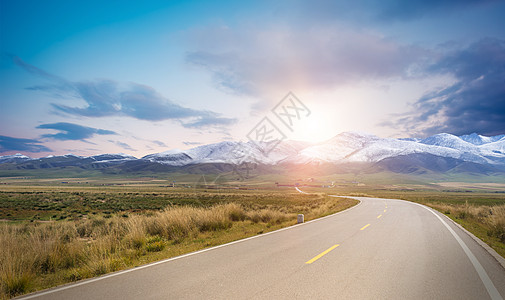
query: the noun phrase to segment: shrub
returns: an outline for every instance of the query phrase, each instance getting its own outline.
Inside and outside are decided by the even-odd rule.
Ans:
[[[154,241],[156,242],[148,243],[146,246],[146,250],[149,252],[157,252],[162,251],[165,247],[165,242],[161,241]]]
[[[2,285],[3,292],[8,296],[12,297],[26,293],[30,290],[32,280],[34,276],[28,272],[23,272],[21,273],[9,273],[5,274],[1,277]]]
[[[468,214],[467,213],[466,211],[461,211],[457,216],[458,219],[466,219]]]

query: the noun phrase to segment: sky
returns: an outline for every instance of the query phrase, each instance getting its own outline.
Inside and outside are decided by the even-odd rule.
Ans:
[[[329,1],[325,0],[219,1],[0,1],[0,156],[21,153],[33,157],[69,154],[87,156],[105,153],[126,153],[137,157],[173,149],[188,149],[199,145],[231,140],[244,140],[267,119],[286,139],[320,142],[346,131],[366,132],[383,137],[424,137],[443,132],[458,135],[476,133],[487,136],[505,133],[505,1],[469,0],[387,0]]]

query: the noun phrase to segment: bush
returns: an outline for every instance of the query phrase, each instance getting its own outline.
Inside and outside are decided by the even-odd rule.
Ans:
[[[488,236],[492,236],[497,238],[503,243],[505,243],[505,228],[503,227],[495,227],[493,228],[487,232]]]
[[[13,273],[9,274],[4,274],[2,277],[2,288],[4,293],[9,296],[12,297],[26,293],[30,290],[32,280],[34,276],[28,272],[24,272],[20,274]]]
[[[468,214],[467,213],[466,211],[461,211],[463,212],[459,212],[459,214],[457,216],[458,219],[466,219]]]
[[[161,241],[155,241],[157,242],[148,243],[146,246],[146,250],[149,252],[157,252],[162,251],[165,247],[165,242]]]

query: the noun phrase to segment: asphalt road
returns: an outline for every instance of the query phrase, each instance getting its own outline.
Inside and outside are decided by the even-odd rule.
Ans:
[[[366,198],[359,197],[361,204],[338,214],[271,233],[121,272],[29,295],[37,299],[315,299],[501,299],[505,294],[505,269],[483,248],[468,235],[443,215],[419,205],[401,200]]]

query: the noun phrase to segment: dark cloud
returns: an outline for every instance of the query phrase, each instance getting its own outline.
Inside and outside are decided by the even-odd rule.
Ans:
[[[411,68],[430,55],[429,51],[415,46],[399,44],[393,40],[369,33],[334,26],[328,27],[323,26],[307,28],[259,28],[235,30],[225,27],[205,28],[188,33],[190,46],[194,50],[187,53],[186,61],[190,64],[203,68],[211,73],[217,86],[226,91],[263,98],[294,89],[329,89],[351,82],[357,82],[370,79],[396,78],[409,77]]]
[[[117,134],[113,131],[83,126],[71,123],[61,122],[59,123],[43,124],[36,127],[36,128],[41,129],[51,129],[56,130],[61,132],[54,134],[45,134],[40,137],[46,138],[50,138],[58,140],[84,140],[92,137],[95,135],[110,135]]]
[[[485,135],[496,135],[505,133],[505,41],[487,38],[477,42],[464,49],[448,53],[428,69],[432,73],[451,74],[457,79],[456,83],[441,90],[430,93],[419,99],[414,105],[412,112],[396,120],[392,125],[404,127],[406,131],[412,134],[420,133],[426,135],[430,135],[442,132],[446,132],[458,135],[476,132]]]
[[[188,108],[175,103],[164,97],[151,87],[134,83],[120,84],[112,80],[103,80],[71,82],[48,73],[23,61],[17,57],[13,56],[13,62],[30,73],[48,80],[49,84],[29,87],[26,89],[47,92],[58,98],[77,98],[85,101],[87,106],[81,107],[70,106],[58,103],[52,103],[53,108],[57,111],[72,115],[91,117],[120,116],[127,116],[142,120],[157,121],[173,119],[196,125],[187,127],[210,126],[222,126],[235,123],[237,119],[222,118],[218,113]]]
[[[0,153],[4,152],[13,151],[23,151],[35,153],[42,152],[51,152],[53,151],[45,146],[39,144],[42,143],[35,139],[29,139],[17,138],[5,136],[0,136]]]

